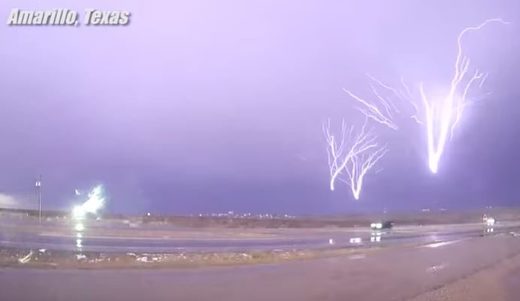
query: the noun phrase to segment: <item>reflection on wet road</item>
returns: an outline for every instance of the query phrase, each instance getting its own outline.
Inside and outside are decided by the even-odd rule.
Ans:
[[[306,229],[289,231],[279,230],[271,230],[277,234],[267,238],[243,238],[242,234],[247,233],[250,229],[234,230],[234,236],[223,238],[199,237],[198,232],[194,232],[190,235],[177,236],[179,229],[172,227],[168,235],[155,236],[147,225],[141,225],[129,230],[141,234],[134,236],[103,235],[104,229],[117,229],[113,223],[105,223],[97,221],[93,226],[87,221],[79,220],[53,225],[52,229],[43,227],[26,227],[19,229],[11,223],[9,227],[3,227],[0,231],[0,246],[8,247],[36,249],[41,248],[57,250],[76,251],[79,255],[83,252],[162,252],[191,251],[224,251],[310,249],[333,248],[353,248],[377,246],[382,247],[399,244],[414,243],[429,243],[506,233],[518,225],[506,224],[501,226],[487,227],[479,224],[465,225],[453,225],[439,226],[435,228],[425,227],[398,227],[391,230],[376,230],[353,228],[322,230]],[[201,231],[211,231],[211,229],[205,229]]]

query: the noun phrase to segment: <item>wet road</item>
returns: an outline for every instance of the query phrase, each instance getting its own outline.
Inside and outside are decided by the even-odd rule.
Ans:
[[[471,238],[506,233],[519,227],[519,223],[503,223],[491,228],[478,224],[449,225],[414,227],[397,227],[391,230],[373,231],[367,228],[329,229],[283,229],[259,231],[252,229],[215,230],[215,235],[207,235],[212,229],[195,230],[164,226],[134,225],[130,228],[126,224],[111,222],[97,222],[85,223],[80,226],[71,222],[47,222],[40,226],[32,221],[5,218],[0,218],[0,246],[4,247],[74,251],[79,250],[101,252],[131,252],[226,251],[306,249],[337,248],[383,247],[404,244],[428,243]]]
[[[0,217],[0,246],[54,250],[116,252],[151,252],[310,249],[352,248],[354,252],[346,255],[308,260],[302,260],[273,264],[264,264],[230,267],[206,267],[191,269],[134,269],[108,270],[0,268],[0,300],[263,300],[422,300],[437,300],[422,295],[494,266],[517,255],[520,263],[520,223],[503,222],[491,228],[478,223],[470,224],[423,226],[399,226],[391,230],[373,231],[367,228],[271,229],[237,229],[207,228],[199,229],[179,228],[166,225],[147,225],[105,221],[89,221],[80,226],[70,221],[47,221],[38,226],[33,220]],[[518,300],[507,294],[505,287],[499,300]],[[508,283],[499,279],[495,283]]]
[[[278,264],[212,268],[152,270],[48,270],[26,269],[0,269],[0,293],[3,300],[214,300],[282,300],[286,301],[327,300],[409,300],[414,298],[431,301],[436,299],[421,299],[423,294],[490,268],[509,258],[520,257],[520,238],[505,233],[491,236],[479,237],[413,246],[400,246],[364,251],[354,255]],[[504,290],[501,295],[493,300],[517,300],[514,295],[510,295]],[[472,289],[486,290],[486,282]]]

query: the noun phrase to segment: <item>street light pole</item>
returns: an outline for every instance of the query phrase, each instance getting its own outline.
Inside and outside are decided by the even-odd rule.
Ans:
[[[42,177],[41,174],[35,184],[36,190],[37,188],[39,206],[39,222],[41,225],[42,211],[42,196],[41,191],[42,181]]]

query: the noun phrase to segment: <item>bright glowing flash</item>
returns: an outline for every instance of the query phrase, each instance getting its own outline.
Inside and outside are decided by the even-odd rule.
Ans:
[[[330,178],[329,186],[332,192],[335,188],[335,182],[338,180],[343,182],[350,186],[353,195],[356,200],[359,200],[365,176],[387,152],[386,146],[380,146],[377,141],[377,137],[373,132],[366,129],[366,121],[356,134],[355,129],[352,125],[348,130],[344,120],[342,123],[340,141],[331,133],[330,120],[322,126],[327,143],[327,149]]]
[[[501,19],[495,18],[486,20],[477,26],[467,27],[459,33],[457,40],[457,54],[454,66],[454,73],[450,83],[447,95],[442,99],[431,101],[427,96],[425,92],[423,83],[419,83],[419,90],[422,102],[423,116],[423,120],[416,115],[412,116],[417,122],[425,125],[427,137],[428,161],[429,168],[432,173],[437,173],[439,166],[439,162],[443,154],[447,141],[452,138],[454,130],[457,126],[465,109],[469,102],[467,98],[469,90],[477,84],[481,88],[487,77],[487,74],[481,72],[477,69],[470,71],[470,59],[463,53],[462,41],[465,35],[473,31],[477,31],[491,23],[509,24]],[[418,106],[412,103],[415,109],[418,110]],[[409,92],[409,90],[402,80],[403,85]]]
[[[98,210],[104,206],[105,198],[103,192],[103,188],[100,184],[91,190],[88,195],[88,199],[83,204],[75,206],[73,209],[73,217],[76,219],[83,219],[88,214],[96,214]]]
[[[75,228],[74,229],[79,232],[86,230],[85,229],[84,223],[83,225],[80,221],[80,223],[75,224]],[[77,233],[79,234],[81,233]]]

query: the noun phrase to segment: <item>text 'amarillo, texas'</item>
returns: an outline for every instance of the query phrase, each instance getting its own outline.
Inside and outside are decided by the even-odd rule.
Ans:
[[[128,25],[130,21],[131,12],[123,10],[111,10],[85,9],[81,18],[79,11],[68,9],[36,10],[23,10],[16,8],[12,8],[7,19],[7,25],[12,26],[26,26],[30,25],[47,26],[81,26],[79,25],[98,26],[102,25],[111,26],[121,26]]]

